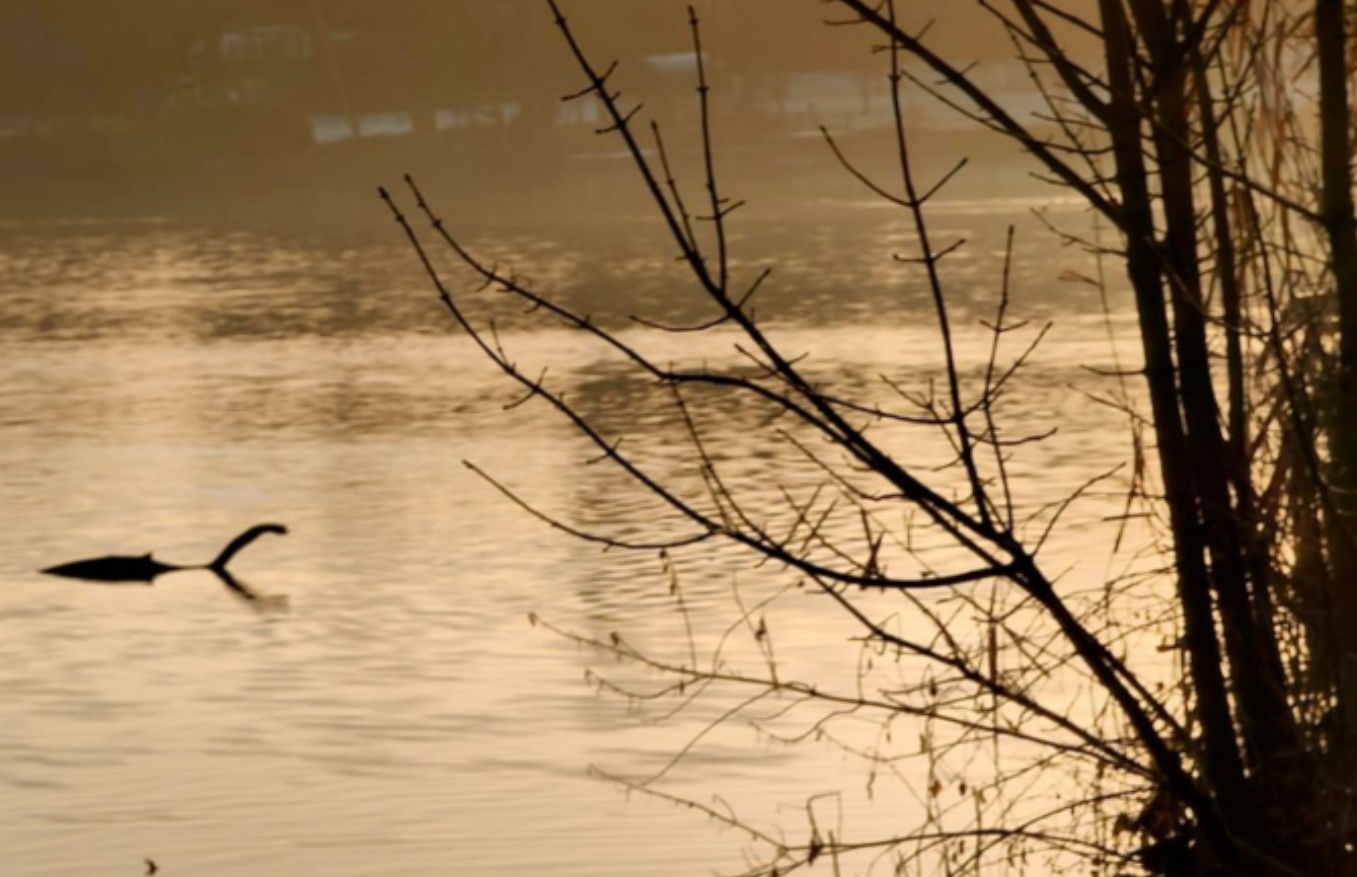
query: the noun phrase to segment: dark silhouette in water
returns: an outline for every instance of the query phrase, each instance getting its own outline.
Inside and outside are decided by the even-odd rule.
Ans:
[[[41,570],[44,574],[109,583],[151,582],[159,575],[180,570],[203,569],[214,572],[231,586],[236,581],[226,572],[226,565],[236,554],[265,533],[286,534],[288,530],[283,525],[268,523],[254,526],[242,533],[229,543],[212,562],[200,565],[181,565],[164,563],[155,559],[149,553],[141,556],[107,556],[68,563]]]

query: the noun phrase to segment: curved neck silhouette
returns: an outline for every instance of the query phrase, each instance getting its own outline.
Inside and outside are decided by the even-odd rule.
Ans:
[[[213,561],[198,565],[169,564],[154,559],[151,554],[136,556],[108,556],[78,561],[43,569],[43,574],[105,582],[149,582],[161,574],[185,569],[207,569],[227,579],[226,564],[238,553],[265,533],[286,534],[287,528],[281,524],[266,523],[257,525],[240,534],[227,545]]]
[[[257,525],[240,534],[227,545],[213,561],[200,567],[220,573],[224,570],[227,563],[238,553],[261,536],[267,533],[282,535],[287,533],[286,527],[278,524],[267,523]]]

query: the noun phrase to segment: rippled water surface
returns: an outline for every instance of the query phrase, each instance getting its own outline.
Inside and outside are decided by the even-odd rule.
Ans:
[[[688,875],[738,865],[743,839],[684,809],[631,795],[587,774],[590,765],[637,776],[656,771],[714,716],[703,710],[662,723],[582,684],[584,672],[609,663],[528,622],[529,612],[587,634],[623,631],[630,641],[662,651],[683,640],[657,557],[599,552],[529,518],[462,465],[469,459],[566,521],[626,535],[680,531],[655,517],[655,504],[588,460],[591,453],[545,405],[503,408],[515,395],[450,327],[394,227],[333,230],[207,225],[154,220],[0,226],[0,870],[12,875],[134,874],[152,857],[170,877],[269,875]],[[938,363],[926,290],[889,256],[910,244],[896,217],[861,205],[823,204],[789,217],[749,212],[734,241],[741,273],[777,266],[758,307],[777,338],[843,392],[878,397],[881,375],[923,387]],[[1040,502],[1123,460],[1128,452],[1118,416],[1081,395],[1108,392],[1108,382],[1082,367],[1113,365],[1097,290],[1071,276],[1095,269],[1014,207],[953,204],[937,213],[935,234],[971,240],[947,267],[965,354],[975,360],[997,292],[1007,222],[1020,223],[1013,284],[1018,315],[1056,322],[1019,391],[1025,430],[1061,426],[1057,438],[1020,456],[1014,472]],[[628,313],[676,323],[710,315],[686,286],[653,224],[630,220],[572,225],[481,223],[469,241],[664,358],[692,356],[692,341],[627,323]],[[842,756],[813,742],[786,747],[737,724],[708,735],[662,786],[709,802],[717,794],[753,817],[803,825],[806,797],[856,783]],[[692,474],[661,452],[680,440],[647,384],[578,333],[544,327],[494,301],[504,340],[526,362],[553,363],[552,380],[612,430],[634,436],[667,478]],[[247,604],[206,573],[175,573],[150,587],[85,585],[39,576],[33,570],[86,556],[151,551],[168,561],[205,562],[236,532],[257,521],[285,521],[292,533],[255,543],[232,564],[243,582],[288,604]],[[758,588],[779,578],[726,550],[680,554],[677,566],[695,620],[718,628],[732,617],[732,582]],[[853,669],[852,629],[821,602],[795,594],[780,604],[778,645],[788,659]],[[704,426],[730,453],[730,476],[740,485],[815,478],[751,439],[751,414],[734,404]],[[1063,557],[1094,578],[1108,562],[1097,507],[1075,515]],[[898,823],[910,797],[882,793],[856,827]],[[727,336],[700,351],[709,363],[738,360]],[[1058,220],[1084,229],[1080,213],[1056,210]],[[1115,294],[1113,323],[1126,323]]]

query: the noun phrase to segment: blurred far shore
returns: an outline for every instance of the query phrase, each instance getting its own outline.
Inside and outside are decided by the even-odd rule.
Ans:
[[[377,184],[396,185],[407,171],[460,209],[513,217],[545,210],[603,211],[642,193],[616,136],[596,133],[609,125],[601,102],[590,95],[561,100],[585,84],[540,1],[510,0],[487,4],[411,0],[375,6],[358,0],[298,0],[266,3],[247,0],[145,0],[111,18],[94,0],[46,0],[0,8],[0,69],[0,112],[0,218],[178,216],[260,211],[332,218],[370,209]],[[681,4],[579,0],[566,6],[590,46],[605,46],[620,65],[611,83],[642,108],[636,132],[651,147],[650,119],[660,122],[669,155],[698,198],[702,155],[696,85],[699,59],[712,86],[711,111],[719,169],[738,197],[779,203],[853,194],[855,184],[839,167],[820,130],[826,127],[863,169],[890,168],[895,149],[884,57],[861,50],[865,36],[853,28],[829,29],[844,36],[825,40],[822,8],[812,0],[759,0],[699,3],[705,50],[697,56]],[[1024,196],[1048,190],[1030,177],[1014,149],[917,88],[909,88],[902,105],[920,178],[937,179],[965,156],[974,163],[948,190],[948,197]],[[1019,114],[1041,111],[1022,68],[979,42],[979,76]]]

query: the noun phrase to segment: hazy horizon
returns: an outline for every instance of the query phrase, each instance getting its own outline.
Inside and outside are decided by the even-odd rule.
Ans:
[[[412,0],[375,6],[361,0],[145,0],[108,18],[90,0],[48,0],[0,7],[0,178],[12,192],[4,213],[175,212],[274,196],[301,203],[330,202],[336,190],[367,190],[410,169],[473,198],[516,197],[515,188],[546,190],[573,185],[583,173],[577,159],[615,152],[616,142],[594,136],[602,117],[591,101],[560,102],[582,82],[543,0],[502,0],[493,4]],[[886,67],[865,28],[827,26],[830,9],[816,0],[707,0],[698,4],[719,135],[717,144],[752,188],[779,192],[787,178],[830,171],[817,127],[859,140],[865,153],[889,148]],[[685,3],[569,0],[561,5],[599,64],[619,60],[616,84],[669,132],[675,151],[693,150],[694,82]],[[1001,30],[988,15],[940,2],[910,5],[909,18],[941,49],[980,65],[975,71],[1029,118],[1041,107]],[[920,142],[920,164],[940,171],[963,155],[1018,152],[974,132],[969,122],[916,88],[906,88],[907,114]],[[957,182],[960,189],[1033,191],[1016,163],[1012,171]]]

